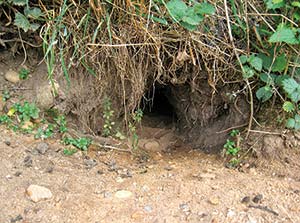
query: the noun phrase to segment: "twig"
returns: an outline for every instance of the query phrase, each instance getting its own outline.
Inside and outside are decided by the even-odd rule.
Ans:
[[[266,131],[254,130],[250,130],[250,132],[259,133],[263,134],[276,135],[283,135],[283,133],[272,132]]]
[[[279,214],[270,208],[266,206],[256,205],[258,206],[254,205],[250,205],[247,207],[252,208],[254,208],[262,210],[273,214],[276,216],[279,216]]]

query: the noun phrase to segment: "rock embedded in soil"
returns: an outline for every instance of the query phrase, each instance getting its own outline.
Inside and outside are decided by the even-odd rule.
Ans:
[[[10,223],[15,223],[19,221],[23,220],[23,218],[21,214],[17,215],[15,218],[11,218],[10,220]]]
[[[39,201],[48,199],[52,198],[52,192],[47,188],[42,186],[36,185],[31,185],[27,188],[26,193],[33,202],[39,202]]]
[[[121,199],[125,199],[129,198],[133,195],[132,192],[125,190],[120,190],[115,193],[115,197]]]
[[[6,72],[5,75],[5,79],[10,82],[15,84],[19,82],[20,80],[19,75],[16,71],[10,70]]]
[[[146,142],[144,145],[145,150],[150,151],[154,151],[152,152],[156,151],[159,151],[160,145],[157,141],[153,140],[152,141]]]
[[[250,196],[246,196],[242,198],[241,203],[242,203],[246,204],[250,202]]]
[[[262,198],[263,200],[263,195],[262,194],[258,194],[251,200],[255,203],[257,203],[261,202]]]
[[[37,144],[35,149],[41,154],[44,155],[46,153],[49,148],[49,147],[48,143],[42,142],[41,142]]]
[[[25,167],[32,167],[32,163],[33,163],[31,156],[29,156],[29,155],[25,157],[23,162]]]
[[[214,205],[218,205],[220,203],[220,199],[217,197],[210,197],[212,198],[208,198],[210,199],[208,200],[210,204]]]

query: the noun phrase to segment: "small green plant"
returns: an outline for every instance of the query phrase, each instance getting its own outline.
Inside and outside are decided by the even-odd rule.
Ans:
[[[87,150],[89,146],[92,142],[92,140],[88,138],[83,137],[75,139],[70,137],[67,137],[63,138],[63,143],[66,145],[72,145],[79,149],[83,151],[87,151]]]
[[[19,72],[19,78],[22,80],[26,80],[27,79],[29,74],[29,70],[25,68],[21,68],[21,70]]]
[[[54,119],[57,124],[59,128],[59,132],[62,133],[64,133],[68,131],[67,124],[65,116],[61,115],[60,115],[55,118]]]
[[[232,167],[236,167],[240,161],[238,158],[239,157],[240,147],[240,143],[241,139],[239,130],[232,130],[230,133],[230,139],[227,139],[227,140],[223,147],[224,147],[225,153],[226,156],[229,157],[229,165]]]
[[[140,109],[138,109],[133,113],[132,118],[133,122],[129,122],[129,130],[131,137],[131,141],[132,149],[135,150],[138,148],[139,137],[138,136],[136,128],[137,124],[139,124],[141,122],[143,115],[143,111]]]
[[[104,112],[103,116],[104,120],[103,131],[103,135],[104,137],[108,137],[108,136],[112,135],[113,126],[115,125],[115,122],[112,121],[112,119],[114,112],[111,107],[111,102],[109,98],[105,98],[104,101],[103,106]]]
[[[12,122],[11,118],[7,115],[0,115],[0,124],[10,124]]]
[[[4,90],[2,93],[2,99],[4,102],[10,99],[11,96],[9,91],[8,90]]]
[[[15,103],[12,108],[11,108],[9,112],[11,115],[15,114],[19,117],[21,121],[29,121],[32,119],[38,119],[39,117],[39,113],[40,111],[35,104],[31,103],[25,101],[23,104],[19,103]]]
[[[73,155],[74,154],[79,150],[75,149],[71,149],[65,148],[63,151],[64,155],[69,156]]]
[[[36,135],[35,133],[35,138],[47,139],[48,138],[52,137],[54,134],[55,129],[55,125],[52,124],[48,124],[46,128],[44,129],[40,127],[41,128],[38,128]]]

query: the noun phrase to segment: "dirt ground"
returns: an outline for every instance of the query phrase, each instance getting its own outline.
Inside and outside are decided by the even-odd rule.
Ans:
[[[298,163],[299,157],[293,157],[292,161],[277,166],[272,162],[267,162],[263,165],[250,165],[239,170],[227,169],[219,155],[212,155],[190,148],[180,137],[175,134],[174,129],[159,124],[159,120],[149,119],[148,123],[152,121],[158,124],[143,127],[140,131],[140,147],[145,151],[144,155],[135,156],[131,153],[114,150],[100,150],[90,149],[87,153],[78,152],[71,156],[65,156],[59,139],[42,140],[35,140],[33,136],[15,133],[0,125],[0,222],[92,222],[96,223],[105,222],[164,222],[168,223],[183,222],[234,223],[287,222],[300,222],[300,168]],[[30,92],[18,85],[11,84],[4,79],[5,72],[10,68],[17,69],[22,61],[16,60],[15,64],[7,64],[2,56],[0,63],[0,78],[1,88],[10,88],[16,99],[21,96],[30,98]],[[48,188],[53,194],[52,198],[35,203],[31,201],[25,191],[32,184]],[[42,153],[36,150],[38,144],[46,142],[49,147]]]

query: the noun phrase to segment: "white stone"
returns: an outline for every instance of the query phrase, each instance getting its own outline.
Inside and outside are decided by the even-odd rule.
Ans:
[[[115,197],[121,199],[126,199],[132,196],[133,195],[132,192],[125,190],[120,190],[115,193]]]
[[[39,201],[52,198],[52,192],[47,188],[42,186],[36,185],[31,185],[27,188],[26,193],[33,202],[39,202]]]

